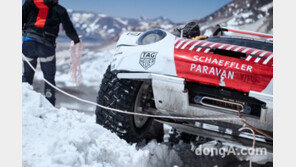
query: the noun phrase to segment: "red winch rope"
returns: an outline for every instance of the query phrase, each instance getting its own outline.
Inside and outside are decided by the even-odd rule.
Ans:
[[[248,31],[238,30],[226,28],[222,28],[230,32],[239,33],[244,34],[257,36],[269,38],[273,38],[273,35],[262,33]]]

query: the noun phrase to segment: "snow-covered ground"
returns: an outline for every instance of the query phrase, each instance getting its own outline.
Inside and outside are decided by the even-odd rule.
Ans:
[[[128,167],[167,166],[182,165],[182,162],[175,151],[168,148],[168,146],[151,141],[147,146],[139,149],[134,145],[130,145],[123,140],[119,138],[114,134],[95,123],[95,116],[91,116],[74,110],[69,110],[64,108],[58,109],[54,108],[41,94],[34,91],[32,87],[27,84],[23,84],[23,124],[23,167],[81,167],[113,167],[124,166]]]

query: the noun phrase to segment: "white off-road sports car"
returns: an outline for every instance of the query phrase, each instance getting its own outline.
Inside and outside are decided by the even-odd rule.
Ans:
[[[251,131],[238,131],[245,124],[256,132],[256,146],[264,146],[272,151],[273,116],[273,43],[265,40],[258,40],[240,37],[220,36],[214,36],[201,40],[197,40],[179,37],[160,29],[153,29],[146,32],[129,32],[122,34],[117,43],[117,49],[112,62],[105,74],[100,87],[97,100],[98,104],[122,110],[155,115],[204,118],[243,118],[244,122],[240,119],[216,120],[187,120],[164,118],[154,118],[128,115],[107,110],[98,107],[96,110],[97,122],[129,142],[136,142],[153,139],[162,140],[163,134],[163,124],[167,124],[182,132],[213,139],[248,146],[252,145],[253,137]]]

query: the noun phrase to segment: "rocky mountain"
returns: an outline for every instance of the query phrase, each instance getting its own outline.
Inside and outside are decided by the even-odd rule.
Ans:
[[[215,29],[216,25],[218,24],[224,27],[253,31],[267,33],[273,33],[273,0],[234,0],[211,14],[203,18],[197,20],[200,26],[202,34],[211,35]],[[154,19],[140,18],[135,18],[113,17],[98,13],[68,10],[70,17],[73,22],[75,27],[80,35],[82,35],[82,39],[99,43],[112,40],[116,40],[120,34],[125,31],[144,31],[153,28],[161,28],[169,31],[179,25],[176,24],[167,18],[159,17]],[[65,39],[65,33],[61,32],[61,39]],[[182,23],[179,26],[186,24]]]
[[[78,34],[82,35],[82,39],[90,41],[102,42],[113,38],[117,36],[122,32],[127,31],[144,31],[148,29],[153,28],[171,29],[175,25],[172,21],[168,19],[163,17],[159,17],[154,19],[147,19],[142,17],[140,18],[126,18],[114,17],[108,16],[104,14],[89,12],[82,12],[78,11],[68,10],[69,15],[75,27],[78,32]],[[61,37],[65,36],[61,30]]]
[[[224,6],[213,13],[199,20],[198,19],[201,29],[202,33],[209,35],[213,33],[214,27],[218,24],[224,27],[246,30],[273,34],[273,0],[234,0]]]

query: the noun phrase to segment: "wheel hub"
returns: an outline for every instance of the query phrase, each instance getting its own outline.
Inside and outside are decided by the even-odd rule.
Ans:
[[[148,102],[149,98],[149,93],[148,88],[149,90],[149,84],[145,83],[143,83],[140,88],[136,99],[134,110],[135,113],[146,113],[144,109],[146,107],[150,106],[150,103]],[[142,128],[144,126],[148,119],[148,117],[140,116],[134,116],[134,122],[136,127],[138,128]]]

